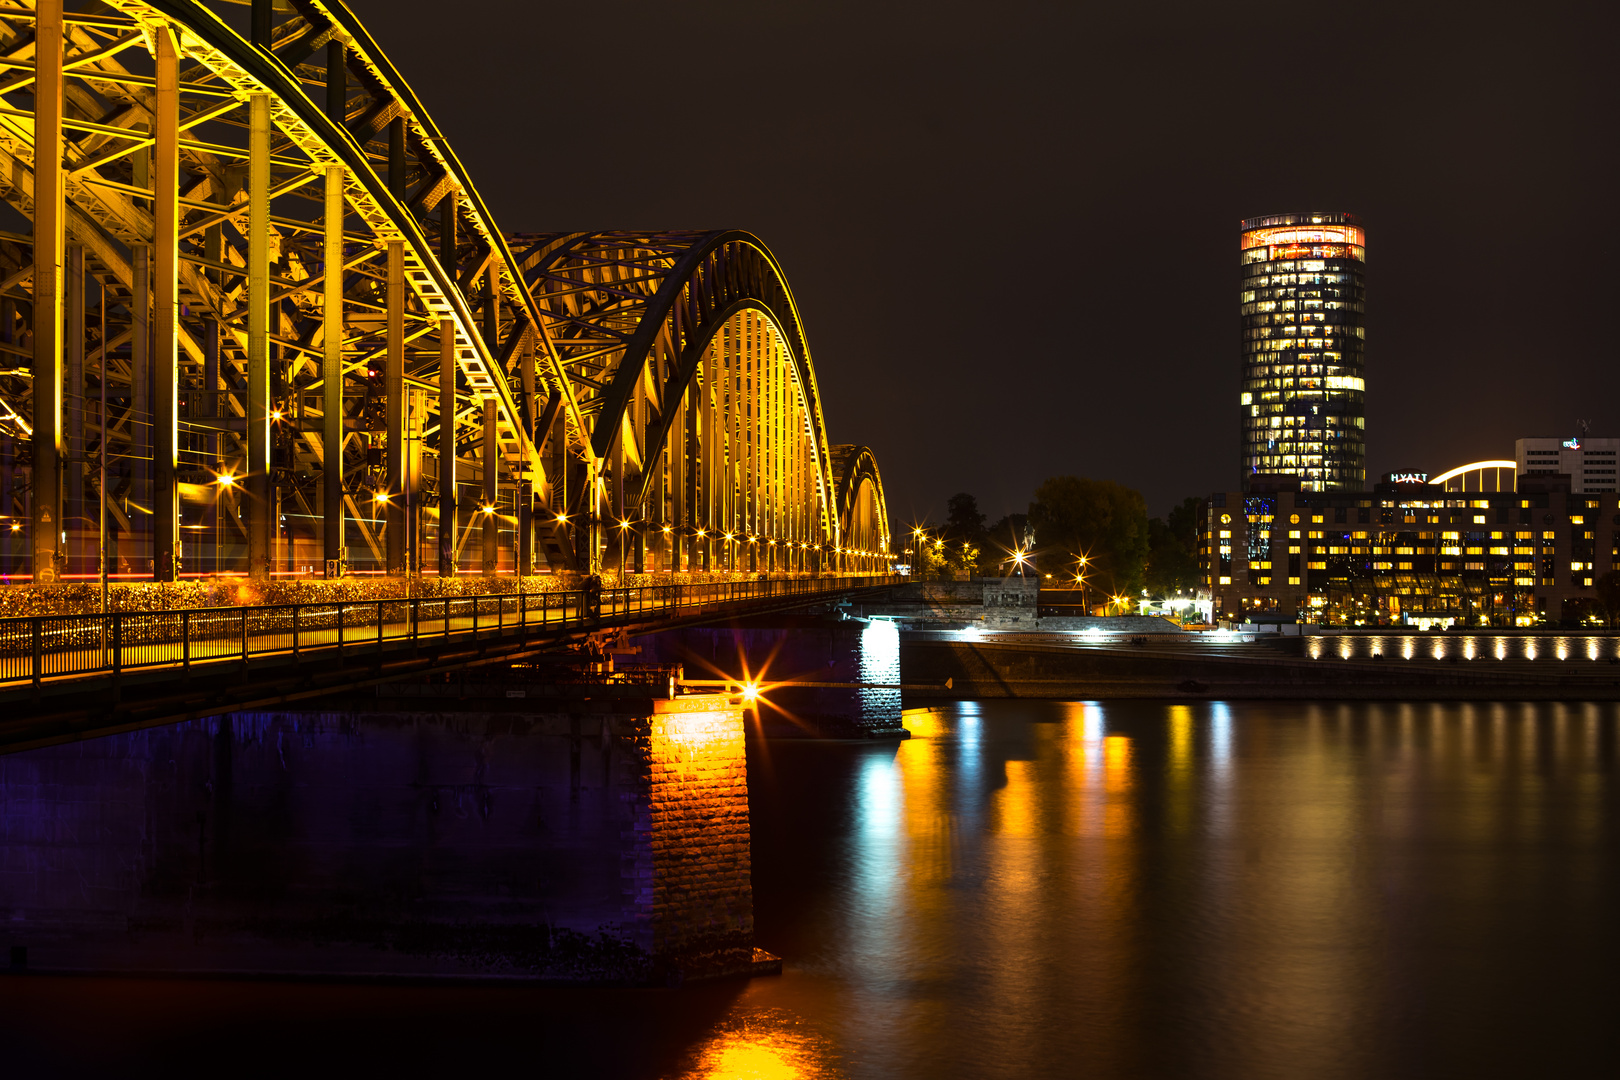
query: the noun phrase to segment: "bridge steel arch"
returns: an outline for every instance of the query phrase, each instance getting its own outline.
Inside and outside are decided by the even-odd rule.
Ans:
[[[837,499],[835,461],[800,312],[777,259],[757,237],[740,230],[703,232],[602,232],[516,236],[511,243],[529,289],[546,314],[548,335],[580,393],[580,407],[589,422],[604,500],[602,549],[629,569],[814,570],[853,566]],[[885,517],[881,545],[874,543],[860,565],[879,566],[888,537]]]
[[[112,567],[137,576],[244,570],[258,578],[313,565],[341,575],[349,563],[397,574],[436,568],[593,570],[615,540],[598,525],[612,502],[620,559],[677,530],[667,476],[672,472],[704,501],[677,500],[687,531],[685,569],[822,568],[821,549],[841,546],[825,427],[798,312],[773,257],[744,233],[582,234],[508,242],[427,110],[347,7],[323,0],[111,0],[95,14],[64,12],[60,0],[0,10],[0,200],[0,352],[0,497],[0,572],[46,579],[95,573],[102,507]]]
[[[879,565],[875,560],[886,558],[890,541],[887,509],[881,478],[874,455],[867,446],[840,445],[832,448],[833,468],[837,478],[835,502],[848,564],[864,569]]]

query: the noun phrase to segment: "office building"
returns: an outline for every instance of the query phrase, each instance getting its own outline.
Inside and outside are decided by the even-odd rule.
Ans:
[[[1571,494],[1615,492],[1617,488],[1617,462],[1620,458],[1620,438],[1593,438],[1582,435],[1572,438],[1521,438],[1514,443],[1518,477],[1525,478],[1568,476]]]
[[[1601,622],[1604,616],[1594,587],[1597,578],[1620,565],[1620,500],[1613,494],[1571,493],[1563,482],[1524,482],[1518,491],[1450,491],[1415,472],[1391,476],[1369,493],[1306,492],[1292,478],[1264,484],[1265,490],[1213,493],[1207,502],[1200,540],[1201,575],[1217,619],[1358,625],[1523,626]]]
[[[1361,491],[1365,487],[1364,408],[1364,232],[1358,217],[1347,213],[1279,214],[1242,221],[1241,230],[1242,421],[1240,488],[1249,490],[1252,477],[1285,474],[1299,477],[1301,491]]]

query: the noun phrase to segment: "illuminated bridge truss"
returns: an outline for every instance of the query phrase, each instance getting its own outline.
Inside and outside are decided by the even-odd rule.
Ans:
[[[342,4],[284,0],[248,3],[111,0],[64,14],[60,0],[0,3],[0,272],[0,495],[0,571],[45,579],[95,573],[103,506],[110,566],[160,580],[215,571],[342,573],[347,563],[394,573],[597,569],[770,570],[871,569],[880,565],[889,537],[875,465],[857,453],[853,489],[828,443],[810,358],[792,296],[771,254],[748,233],[613,233],[505,238],[418,99]]]
[[[607,505],[607,545],[620,559],[675,570],[788,570],[875,567],[888,549],[887,518],[850,519],[860,500],[839,497],[838,453],[827,441],[820,399],[799,313],[777,262],[760,241],[746,232],[640,232],[516,236],[511,243],[525,284],[543,313],[543,337],[570,381],[592,434],[591,452]],[[549,466],[553,475],[576,465],[553,436]],[[864,476],[867,488],[880,484],[874,464]]]

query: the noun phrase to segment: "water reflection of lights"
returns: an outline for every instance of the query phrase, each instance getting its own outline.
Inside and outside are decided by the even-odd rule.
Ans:
[[[1224,774],[1230,763],[1232,730],[1230,709],[1225,703],[1217,702],[1211,704],[1211,756],[1218,773]]]
[[[1172,705],[1169,710],[1170,744],[1167,773],[1169,778],[1169,788],[1166,808],[1168,820],[1174,832],[1183,833],[1191,826],[1193,811],[1191,798],[1193,766],[1193,708],[1186,705]]]
[[[832,1074],[832,1055],[820,1039],[806,1032],[798,1021],[778,1009],[750,1016],[746,1027],[719,1032],[696,1052],[693,1066],[682,1075],[690,1080],[807,1080]]]
[[[874,753],[862,760],[859,780],[860,796],[858,807],[861,831],[868,838],[891,837],[895,835],[903,806],[903,791],[893,758],[887,755]]]
[[[905,710],[902,714],[902,724],[911,734],[911,739],[926,739],[938,737],[944,730],[940,711],[933,707],[923,707]]]
[[[956,729],[957,739],[957,782],[959,791],[965,796],[978,792],[982,767],[981,740],[982,721],[979,701],[965,701],[959,703]],[[976,803],[964,802],[965,806],[976,813]],[[902,751],[910,748],[902,746]]]
[[[1105,724],[1104,713],[1101,703],[1093,701],[1079,704],[1082,711],[1081,724],[1081,738],[1087,742],[1095,742],[1103,738],[1105,733]]]
[[[1192,746],[1193,724],[1191,706],[1175,705],[1170,707],[1170,767],[1172,772],[1179,774],[1185,773],[1190,767],[1192,759]]]
[[[1038,766],[1034,760],[1007,760],[1004,765],[1006,784],[995,793],[993,803],[994,815],[991,826],[993,834],[1006,837],[1030,837],[1036,834],[1036,817],[1034,803],[1034,794],[1039,784]],[[1019,874],[1023,884],[1029,884],[1027,875]]]
[[[961,742],[965,745],[977,746],[979,740],[981,721],[980,703],[976,701],[964,701],[959,704],[959,714],[958,735]]]

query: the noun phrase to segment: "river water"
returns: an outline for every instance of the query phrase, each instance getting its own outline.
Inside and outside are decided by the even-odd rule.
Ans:
[[[538,1075],[638,1077],[1563,1077],[1609,1075],[1620,1048],[1620,810],[1614,783],[1620,710],[1612,705],[965,702],[905,717],[916,737],[898,746],[770,741],[753,747],[751,767],[757,939],[788,959],[784,976],[665,992],[32,978],[0,979],[6,1059],[23,1070],[90,1073],[129,1059],[188,1061],[245,1075],[333,1068],[480,1071],[515,1065]]]

